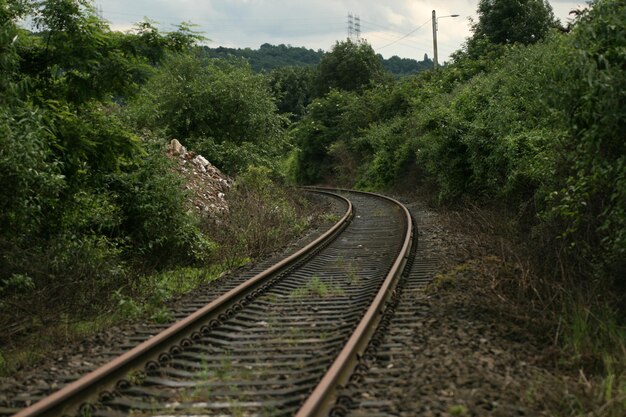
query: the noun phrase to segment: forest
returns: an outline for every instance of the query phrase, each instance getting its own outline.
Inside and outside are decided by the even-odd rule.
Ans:
[[[203,36],[186,23],[164,33],[145,20],[126,33],[112,31],[89,0],[0,0],[0,305],[0,365],[8,371],[9,337],[77,317],[98,317],[110,311],[141,311],[142,303],[169,291],[162,281],[194,275],[199,267],[227,268],[218,254],[229,244],[238,246],[228,265],[258,256],[244,230],[239,241],[227,243],[216,229],[186,207],[184,190],[163,149],[175,137],[242,184],[238,192],[255,194],[260,202],[277,205],[275,233],[296,234],[306,226],[298,215],[305,203],[289,196],[288,185],[323,184],[386,192],[423,192],[430,195],[434,204],[452,211],[472,204],[504,215],[515,230],[514,239],[527,242],[535,273],[515,290],[532,301],[559,327],[557,344],[587,373],[602,376],[609,403],[612,395],[626,395],[626,91],[626,4],[621,0],[594,0],[566,25],[556,20],[547,1],[481,0],[470,38],[443,68],[397,77],[408,70],[389,70],[366,41],[341,40],[327,53],[283,46],[261,45],[264,58],[232,59],[231,51],[202,47]]]
[[[228,48],[224,47],[210,48],[204,45],[203,50],[208,57],[225,59],[242,58],[246,59],[255,72],[268,71],[282,67],[313,67],[318,65],[325,52],[321,50],[316,51],[302,47],[296,47],[282,44],[277,46],[265,43],[256,50],[249,48]],[[395,56],[387,59],[378,54],[379,59],[386,70],[395,76],[401,76],[408,75],[432,68],[433,63],[426,53],[422,62],[414,59]]]

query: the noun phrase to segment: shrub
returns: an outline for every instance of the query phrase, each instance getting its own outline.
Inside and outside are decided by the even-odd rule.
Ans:
[[[156,75],[149,81],[131,108],[132,118],[139,127],[164,130],[168,135],[179,138],[190,147],[210,160],[226,172],[233,174],[243,171],[248,165],[255,164],[274,166],[287,147],[284,129],[286,119],[278,114],[274,100],[264,78],[253,74],[249,67],[242,63],[237,64],[214,60],[202,60],[193,56],[172,56]]]
[[[8,239],[22,239],[27,240],[37,233],[42,231],[46,216],[58,203],[60,193],[64,187],[64,179],[61,173],[61,166],[54,156],[52,150],[53,140],[51,132],[47,127],[42,112],[26,105],[17,104],[13,106],[0,106],[0,176],[2,183],[0,190],[0,235]]]
[[[302,214],[307,204],[303,198],[297,193],[280,186],[270,178],[270,172],[267,168],[249,167],[247,171],[243,173],[236,179],[235,184],[228,197],[229,205],[229,212],[222,215],[217,223],[208,225],[209,232],[221,245],[221,255],[228,262],[236,264],[243,258],[255,258],[271,252],[279,248],[292,237],[303,231],[307,224]]]
[[[371,189],[387,189],[392,187],[403,174],[409,171],[409,166],[415,162],[413,144],[407,137],[406,128],[406,120],[402,118],[396,118],[390,121],[371,125],[365,132],[363,136],[355,140],[355,148],[361,148],[359,153],[364,155],[362,161],[366,162],[362,169],[356,186]],[[369,157],[365,156],[369,152]]]
[[[594,1],[591,9],[581,15],[568,42],[568,53],[557,73],[559,85],[567,86],[554,100],[556,108],[568,127],[566,136],[556,144],[554,151],[559,157],[557,163],[557,182],[548,200],[549,206],[544,219],[552,223],[553,230],[562,240],[566,249],[571,255],[572,262],[587,271],[594,270],[596,276],[604,276],[616,286],[615,295],[625,294],[626,281],[626,143],[623,138],[626,127],[626,54],[623,46],[626,41],[626,4],[615,0]]]
[[[166,157],[162,146],[154,139],[147,138],[145,143],[147,152],[143,158],[138,159],[121,172],[111,175],[110,186],[116,195],[116,202],[120,208],[122,219],[120,226],[120,234],[128,240],[129,250],[128,257],[136,256],[146,264],[154,268],[161,268],[176,263],[186,264],[206,260],[215,246],[200,233],[198,218],[188,205],[182,179],[173,169],[173,162]]]

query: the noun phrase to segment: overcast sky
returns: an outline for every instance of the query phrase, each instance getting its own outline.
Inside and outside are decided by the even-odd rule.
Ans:
[[[434,8],[439,17],[458,13],[460,17],[439,19],[438,41],[440,61],[445,61],[453,51],[458,50],[469,34],[469,18],[475,18],[478,0],[450,0],[446,1],[410,0],[216,0],[95,0],[95,4],[114,30],[129,30],[135,22],[148,18],[157,21],[162,30],[171,30],[178,22],[187,21],[196,24],[208,39],[207,44],[212,47],[222,46],[257,49],[263,43],[303,46],[307,48],[329,50],[337,40],[345,40],[348,33],[348,13],[360,17],[361,37],[367,40],[377,52],[388,58],[394,55],[421,60],[426,52],[432,59],[432,36],[431,13]],[[569,11],[582,5],[585,1],[550,0],[556,16],[563,22],[567,22]]]

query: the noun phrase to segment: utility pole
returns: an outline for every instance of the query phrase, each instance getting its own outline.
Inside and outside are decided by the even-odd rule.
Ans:
[[[438,70],[438,61],[437,40],[437,24],[436,11],[432,9],[432,19],[433,41],[433,46],[434,56],[433,60],[434,64],[434,70]]]
[[[434,66],[434,70],[438,70],[438,59],[437,38],[438,22],[437,22],[439,18],[452,17],[457,17],[461,15],[455,14],[437,17],[436,16],[436,12],[434,9],[432,12],[432,17],[433,39],[433,44],[434,60],[433,58]]]

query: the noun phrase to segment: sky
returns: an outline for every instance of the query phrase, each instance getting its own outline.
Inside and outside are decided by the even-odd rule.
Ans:
[[[375,50],[386,58],[396,55],[403,58],[423,59],[425,54],[433,58],[433,39],[431,17],[433,8],[438,16],[438,53],[440,62],[448,60],[451,53],[459,49],[470,34],[470,19],[476,20],[477,0],[448,0],[444,2],[431,0],[212,0],[95,0],[94,4],[104,19],[108,20],[113,30],[125,31],[131,29],[134,23],[146,18],[158,22],[158,27],[164,31],[174,30],[177,23],[190,21],[208,40],[204,43],[211,47],[256,48],[265,43],[301,46],[316,50],[329,51],[337,40],[346,40],[348,33],[348,15],[358,16],[361,30],[360,37],[366,40]],[[585,5],[584,1],[560,0],[550,0],[555,15],[563,23],[567,22],[569,11]],[[458,13],[459,17],[444,17]]]

